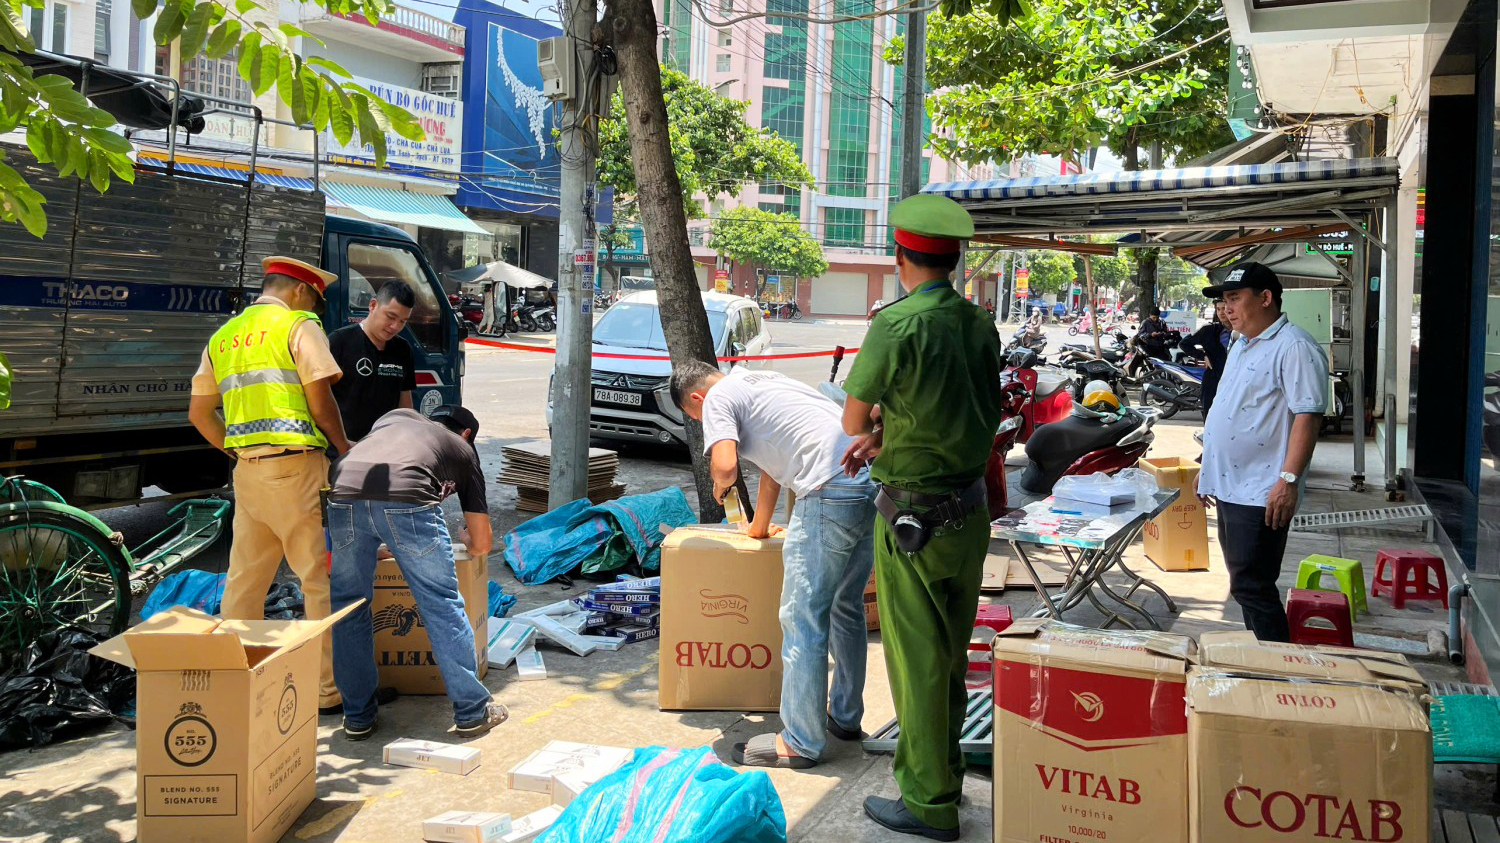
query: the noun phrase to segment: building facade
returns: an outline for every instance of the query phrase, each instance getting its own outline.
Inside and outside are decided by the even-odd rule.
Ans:
[[[724,96],[750,102],[745,117],[753,125],[768,128],[796,146],[813,175],[811,190],[770,183],[746,185],[737,197],[706,197],[707,219],[690,222],[690,238],[705,287],[718,269],[728,270],[734,291],[776,299],[795,297],[805,312],[828,316],[863,316],[877,299],[895,299],[897,288],[888,220],[890,208],[899,197],[903,69],[883,62],[882,53],[893,37],[904,33],[904,17],[887,15],[831,24],[811,23],[803,17],[856,16],[878,10],[870,0],[842,0],[812,9],[806,0],[751,0],[729,4],[658,0],[662,63],[680,70]],[[708,229],[717,213],[742,204],[794,215],[823,246],[830,269],[817,279],[798,279],[753,267],[721,266],[708,243]],[[924,152],[923,182],[983,177]],[[755,13],[766,14],[731,23],[725,21]],[[781,279],[767,290],[766,277]]]

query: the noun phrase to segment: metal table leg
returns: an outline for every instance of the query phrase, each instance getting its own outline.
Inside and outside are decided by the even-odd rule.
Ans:
[[[1046,617],[1061,618],[1061,613],[1033,566],[1030,560],[1019,541],[1012,540],[1010,543],[1012,548],[1022,562],[1024,568],[1045,605],[1032,615],[1035,617]]]
[[[1121,571],[1131,578],[1132,584],[1125,596],[1130,596],[1140,587],[1144,585],[1161,597],[1169,612],[1177,613],[1178,609],[1173,599],[1159,586],[1153,582],[1137,574],[1125,564],[1122,558],[1117,564]]]

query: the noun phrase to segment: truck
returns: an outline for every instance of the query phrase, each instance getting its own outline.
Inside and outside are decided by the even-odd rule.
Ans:
[[[260,259],[276,253],[312,262],[337,275],[321,322],[327,331],[361,320],[383,283],[400,278],[417,292],[417,303],[403,336],[413,349],[417,378],[413,401],[423,411],[461,400],[465,332],[423,251],[398,227],[329,214],[321,191],[154,166],[140,157],[134,184],[117,181],[104,195],[37,162],[23,148],[6,147],[4,158],[45,195],[49,224],[45,237],[35,238],[19,225],[0,224],[0,348],[13,366],[12,407],[0,412],[0,475],[22,475],[50,486],[84,509],[138,501],[150,486],[179,497],[225,486],[230,472],[230,459],[207,444],[186,419],[191,380],[209,336],[229,318],[255,300],[262,278]]]

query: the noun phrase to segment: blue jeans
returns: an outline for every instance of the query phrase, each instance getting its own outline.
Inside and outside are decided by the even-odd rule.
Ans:
[[[876,488],[865,470],[852,480],[841,475],[817,491],[796,500],[784,543],[784,579],[779,616],[783,635],[783,679],[780,713],[785,728],[781,736],[792,750],[803,757],[818,760],[826,744],[825,712],[841,727],[857,731],[862,719],[868,636],[862,598],[872,570]],[[831,698],[828,665],[830,650],[834,661]]]
[[[477,677],[476,644],[459,589],[450,535],[439,506],[374,500],[329,503],[329,530],[332,548],[331,601],[335,612],[363,598],[364,604],[335,624],[332,632],[334,678],[343,699],[345,722],[359,727],[372,723],[376,715],[375,694],[379,679],[375,658],[371,606],[378,545],[383,542],[390,548],[411,589],[454,708],[455,721],[461,723],[482,719],[492,696]]]

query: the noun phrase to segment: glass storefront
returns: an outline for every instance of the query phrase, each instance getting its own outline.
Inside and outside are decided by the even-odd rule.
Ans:
[[[454,271],[479,264],[501,260],[516,266],[523,266],[523,226],[475,219],[476,224],[488,231],[485,235],[423,228],[419,240],[440,274]]]

